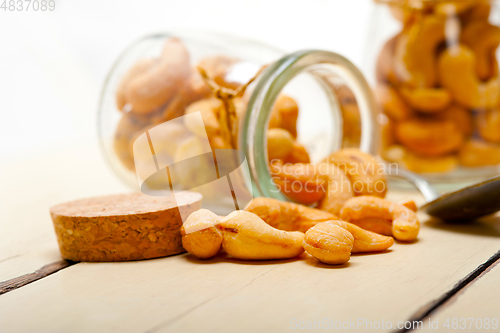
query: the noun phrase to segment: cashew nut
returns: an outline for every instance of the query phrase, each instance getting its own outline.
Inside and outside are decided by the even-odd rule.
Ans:
[[[368,154],[364,153],[357,149],[353,148],[346,148],[333,153],[322,162],[330,163],[336,165],[340,170],[344,171],[352,183],[353,189],[355,195],[373,195],[384,198],[387,191],[387,187],[385,173],[385,169],[383,164],[378,162],[375,158]]]
[[[191,77],[187,80],[183,86],[167,105],[165,109],[163,110],[161,120],[162,122],[174,119],[185,114],[187,106],[199,100],[210,97],[212,93],[211,89],[205,82],[197,71],[193,71]]]
[[[369,218],[361,218],[354,223],[352,223],[365,230],[368,230],[377,234],[389,236],[393,236],[392,227],[392,221],[379,218],[367,217]]]
[[[312,164],[304,163],[289,164],[283,165],[282,161],[276,160],[271,162],[270,169],[273,180],[275,184],[287,197],[296,202],[307,205],[315,203],[322,199],[325,194],[326,188],[326,182],[324,177],[318,175],[316,165]]]
[[[475,21],[466,25],[462,32],[461,41],[473,51],[476,59],[475,66],[477,76],[480,80],[484,81],[494,77],[498,76],[498,65],[495,52],[500,44],[500,28],[490,24],[486,21]]]
[[[218,230],[216,226],[221,218],[217,215],[210,211],[205,209],[201,209],[192,213],[191,213],[181,227],[182,244],[185,250],[194,255],[202,259],[208,259],[218,254],[222,246],[222,233]]]
[[[226,77],[229,72],[233,66],[241,61],[239,59],[222,55],[217,55],[204,58],[198,63],[196,67],[200,67],[204,69],[208,76],[212,79],[221,87],[232,89],[236,89],[242,84],[238,82],[229,82]]]
[[[400,204],[413,211],[413,212],[417,212],[418,208],[416,204],[413,200],[404,200],[401,202],[399,202]]]
[[[446,2],[444,1],[435,5],[434,10],[435,14],[446,18],[446,17],[458,15],[463,13],[470,9],[474,4],[477,0],[464,0],[460,1],[454,1]]]
[[[197,122],[195,118],[189,117],[184,117],[184,123],[187,129],[199,137],[204,138],[206,133],[212,149],[230,149],[230,143],[225,140],[222,136],[220,124],[217,117],[222,107],[222,103],[219,99],[212,97],[207,99],[203,99],[193,103],[186,108],[185,115],[200,111],[203,120],[203,124]]]
[[[454,100],[469,108],[491,108],[497,106],[500,98],[500,84],[498,78],[494,78],[484,83],[480,81],[476,74],[476,60],[474,54],[468,47],[461,45],[457,45],[447,49],[439,56],[438,67],[441,85],[449,91]]]
[[[295,139],[297,136],[297,131],[296,127],[298,116],[298,106],[294,99],[285,95],[279,95],[275,103],[271,112],[269,124],[269,128],[281,128],[287,130]]]
[[[126,168],[130,170],[135,170],[133,147],[134,140],[149,126],[148,119],[144,117],[137,116],[130,112],[123,114],[123,115],[117,126],[114,136],[113,147],[116,154],[119,159]]]
[[[440,173],[453,171],[458,165],[458,158],[453,155],[449,155],[438,157],[433,157],[431,158],[419,156],[410,152],[407,152],[404,158],[403,162],[407,169],[419,173]]]
[[[428,156],[441,156],[459,149],[464,141],[464,135],[455,122],[445,119],[412,118],[412,119],[396,124],[396,129],[395,134],[398,141],[413,151],[421,155]]]
[[[472,117],[471,112],[467,110],[462,107],[456,105],[452,105],[436,115],[436,119],[442,119],[452,121],[456,124],[459,130],[467,136],[470,136],[474,130],[473,125],[473,121]]]
[[[477,127],[482,138],[490,142],[496,143],[500,143],[500,109],[492,109],[494,110],[480,112],[476,117],[476,121]]]
[[[391,237],[384,236],[364,229],[354,224],[347,222],[339,220],[334,220],[324,223],[332,223],[341,227],[345,229],[351,233],[354,238],[352,253],[369,252],[377,252],[384,251],[390,247],[394,244],[394,239]]]
[[[410,118],[414,112],[405,102],[394,88],[388,85],[379,85],[376,90],[378,98],[386,114],[392,119],[397,121],[401,121]]]
[[[495,165],[500,164],[500,146],[496,144],[481,141],[479,140],[473,139],[468,141],[459,152],[458,157],[462,165],[469,167],[476,167],[490,165]]]
[[[283,163],[286,164],[306,163],[310,163],[310,158],[308,153],[305,147],[295,141],[293,143],[291,152],[283,159]]]
[[[304,252],[303,246],[304,234],[300,232],[289,232],[276,229],[269,225],[256,215],[245,211],[236,211],[221,220],[217,226],[223,236],[222,247],[226,253],[235,258],[241,259],[252,260],[282,259],[293,258]]]
[[[127,85],[125,96],[126,102],[131,104],[133,112],[142,113],[150,113],[170,100],[174,95],[182,84],[189,76],[191,72],[189,54],[181,41],[175,38],[172,38],[166,41],[164,48],[160,57],[147,71],[139,75],[133,77]]]
[[[406,241],[411,241],[417,238],[419,230],[419,222],[415,213],[411,210],[399,204],[373,196],[362,196],[352,198],[346,202],[341,211],[341,219],[355,224],[361,219],[374,218],[388,221],[392,221],[392,234],[397,240]]]
[[[466,25],[471,22],[479,20],[487,21],[490,15],[491,6],[490,4],[490,0],[478,0],[480,1],[475,1],[474,6],[467,11],[461,14],[461,19],[464,25]]]
[[[395,73],[394,68],[394,59],[395,49],[397,42],[400,37],[400,34],[397,34],[387,41],[382,48],[378,56],[376,64],[376,76],[377,82],[385,84],[390,83],[397,84],[398,80]]]
[[[360,141],[361,137],[361,122],[359,108],[356,103],[341,103],[340,107],[342,115],[343,125],[343,147],[352,147],[359,146]]]
[[[330,222],[324,222],[316,225],[308,230],[305,235],[303,245],[306,252],[322,262],[328,264],[342,264],[349,261],[354,242],[354,238],[352,234],[344,228]]]
[[[127,104],[126,93],[129,85],[132,80],[150,70],[159,60],[155,58],[143,58],[145,59],[140,59],[125,73],[120,82],[117,88],[116,95],[116,103],[118,110],[123,111],[124,106]]]
[[[445,40],[445,26],[443,21],[433,16],[424,16],[422,19],[415,22],[400,34],[395,47],[394,65],[395,72],[399,81],[404,83],[413,88],[434,87],[437,82],[436,69],[436,48]]]
[[[284,160],[287,156],[291,154],[293,149],[294,144],[294,140],[291,134],[287,131],[283,129],[279,128],[272,128],[267,131],[267,144],[268,160],[271,161],[278,159]]]
[[[421,88],[411,89],[403,87],[400,90],[401,94],[409,105],[414,109],[426,113],[433,113],[441,111],[448,107],[451,102],[451,96],[447,90],[440,88]]]
[[[258,198],[254,198],[244,210],[255,214],[258,216],[271,226],[278,229],[288,231],[299,231],[304,232],[318,223],[337,219],[337,216],[324,211],[289,202],[285,202],[269,198],[260,197]]]
[[[323,176],[326,180],[327,184],[326,192],[324,198],[319,203],[318,208],[338,216],[343,205],[346,201],[354,196],[352,185],[349,179],[346,175],[345,172],[333,164],[324,163],[317,166],[318,167],[319,174]]]

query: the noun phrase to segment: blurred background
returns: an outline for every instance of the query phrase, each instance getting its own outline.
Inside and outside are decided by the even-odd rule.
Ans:
[[[0,9],[0,38],[2,49],[0,53],[0,107],[2,118],[0,123],[0,210],[2,217],[0,228],[7,237],[0,242],[0,261],[24,253],[29,252],[14,269],[10,266],[6,279],[36,270],[47,262],[56,261],[60,258],[48,208],[58,203],[85,197],[130,191],[109,168],[101,153],[97,137],[97,110],[101,89],[111,66],[127,46],[144,35],[175,29],[198,29],[234,34],[261,41],[282,49],[286,52],[307,48],[327,49],[341,53],[359,66],[363,61],[363,54],[372,3],[368,0],[345,1],[339,0],[237,0],[161,0],[82,1],[56,0],[55,11],[12,11]]]
[[[10,164],[66,149],[76,149],[82,145],[98,150],[96,131],[96,114],[100,91],[109,69],[119,55],[130,43],[146,34],[180,28],[220,31],[259,40],[282,49],[287,52],[300,49],[315,48],[335,51],[345,56],[363,69],[363,53],[366,42],[372,1],[366,0],[347,1],[337,0],[245,0],[231,1],[227,0],[107,1],[67,1],[57,1],[54,12],[13,12],[0,10],[0,33],[3,50],[0,54],[0,86],[2,107],[0,165]]]

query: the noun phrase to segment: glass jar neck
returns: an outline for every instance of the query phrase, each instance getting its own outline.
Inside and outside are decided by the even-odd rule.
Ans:
[[[377,125],[378,108],[372,93],[366,81],[360,71],[347,59],[335,53],[324,51],[308,50],[292,53],[282,58],[269,66],[261,75],[251,96],[240,133],[240,144],[247,159],[254,188],[254,196],[263,196],[288,201],[287,197],[282,194],[274,183],[268,165],[267,142],[267,130],[269,126],[269,120],[274,103],[282,90],[293,78],[302,73],[308,73],[319,82],[328,98],[333,119],[332,130],[335,134],[331,152],[342,148],[342,116],[336,94],[331,89],[327,89],[326,79],[337,77],[342,79],[354,94],[359,107],[361,126],[360,150],[372,154],[376,154],[378,147],[379,129]]]

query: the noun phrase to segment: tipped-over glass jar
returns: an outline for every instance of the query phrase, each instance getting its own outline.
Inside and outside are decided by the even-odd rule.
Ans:
[[[288,164],[318,162],[342,147],[357,147],[366,152],[375,154],[378,146],[377,105],[363,76],[348,60],[337,54],[325,51],[301,51],[286,55],[272,47],[254,41],[214,34],[177,32],[146,36],[127,48],[113,67],[104,86],[99,111],[99,134],[104,153],[114,170],[127,184],[150,194],[163,195],[173,190],[195,190],[204,194],[204,205],[222,214],[235,209],[242,209],[246,203],[241,197],[263,196],[297,201],[292,191],[286,191],[276,183],[273,170]],[[241,175],[235,176],[235,169],[241,169]],[[213,185],[226,176],[220,184]]]
[[[499,174],[500,166],[500,87],[498,63],[500,38],[500,14],[496,1],[482,0],[375,0],[376,6],[368,51],[369,79],[375,85],[381,109],[386,116],[382,133],[382,156],[387,160],[398,163],[410,170],[423,174],[434,183],[467,182]]]

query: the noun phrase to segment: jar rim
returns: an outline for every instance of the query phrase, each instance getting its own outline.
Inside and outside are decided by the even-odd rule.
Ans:
[[[361,137],[359,146],[362,151],[372,154],[376,154],[378,150],[379,130],[376,125],[379,112],[377,104],[368,84],[359,70],[348,60],[339,54],[327,51],[317,50],[302,50],[285,56],[267,67],[259,78],[249,101],[242,129],[239,134],[239,142],[248,161],[254,190],[258,195],[286,201],[291,201],[276,186],[270,172],[268,164],[266,133],[272,108],[278,95],[289,81],[299,74],[304,72],[317,73],[321,68],[344,79],[353,92],[360,108],[361,124]],[[339,112],[338,107],[335,112]]]

